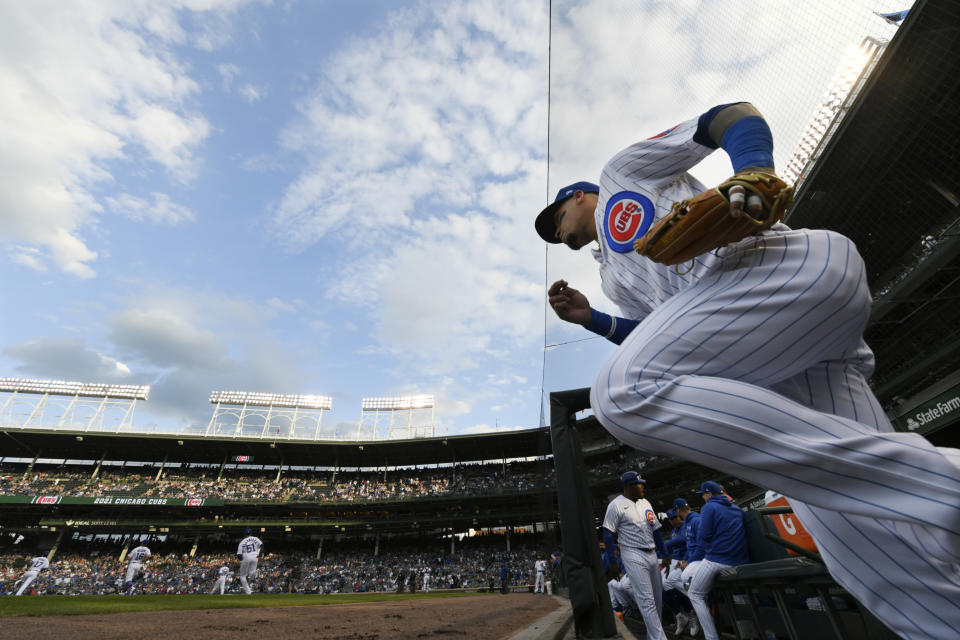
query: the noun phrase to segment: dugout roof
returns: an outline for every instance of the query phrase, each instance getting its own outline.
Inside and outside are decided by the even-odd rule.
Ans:
[[[944,0],[919,0],[895,35],[816,164],[808,172],[787,222],[791,227],[828,228],[853,238],[866,262],[875,302],[865,338],[877,355],[878,367],[872,381],[880,401],[895,408],[899,400],[920,393],[960,368],[960,118],[960,4]]]
[[[359,467],[408,466],[543,456],[552,454],[548,428],[539,428],[499,433],[412,439],[357,442],[351,441],[329,441],[311,442],[282,440],[270,441],[257,438],[231,438],[170,434],[71,432],[33,429],[4,431],[0,437],[0,455],[8,457],[98,460],[105,454],[108,460],[167,462],[218,464],[224,461],[233,462],[236,456],[251,456],[253,465],[283,465],[353,468]]]

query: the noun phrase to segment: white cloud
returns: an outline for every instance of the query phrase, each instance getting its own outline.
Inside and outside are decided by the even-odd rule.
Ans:
[[[275,297],[267,300],[266,303],[269,307],[279,312],[292,312],[296,311],[296,307],[294,305]]]
[[[104,200],[111,210],[137,222],[144,221],[175,226],[183,222],[195,222],[195,215],[189,208],[170,201],[169,195],[155,192],[152,195],[152,203],[127,193],[123,193],[115,197],[108,197]]]
[[[166,2],[74,3],[37,1],[4,4],[0,30],[0,132],[5,143],[0,148],[0,234],[11,240],[39,248],[59,269],[80,277],[93,277],[98,250],[90,247],[85,233],[103,207],[94,194],[97,186],[113,179],[109,162],[145,159],[179,182],[196,177],[199,148],[211,130],[208,122],[189,105],[200,88],[172,52],[173,45],[181,45],[190,37],[181,23],[182,14],[192,12],[192,27],[207,34],[205,26],[212,21],[222,33],[223,18],[241,2],[230,0],[170,0]]]
[[[229,92],[232,88],[234,79],[239,76],[240,70],[238,66],[228,63],[218,64],[216,68],[222,79],[223,83],[223,88]]]
[[[13,262],[37,271],[46,271],[47,269],[41,253],[37,248],[33,247],[17,245],[12,248],[10,252],[10,258]]]
[[[274,212],[275,233],[293,248],[333,239],[351,249],[351,257],[336,276],[329,294],[348,302],[368,306],[377,316],[375,350],[412,358],[427,376],[474,368],[487,360],[491,345],[532,344],[542,328],[542,246],[531,229],[530,212],[541,205],[546,114],[545,40],[530,39],[547,33],[545,6],[532,3],[460,2],[426,5],[390,14],[381,33],[356,41],[323,66],[317,87],[300,108],[303,117],[286,129],[283,139],[287,149],[304,155],[310,166],[286,189]]]
[[[107,318],[107,331],[104,337],[111,349],[134,367],[139,377],[152,385],[150,401],[144,410],[188,424],[202,423],[209,418],[210,411],[207,399],[212,389],[229,389],[283,393],[313,393],[318,390],[302,387],[308,377],[299,363],[300,352],[291,347],[277,343],[266,323],[276,305],[269,303],[259,304],[209,293],[185,290],[149,291],[127,302],[124,307]]]
[[[45,337],[5,348],[3,354],[19,362],[15,370],[25,376],[66,380],[75,380],[89,382],[108,382],[125,380],[131,376],[131,370],[126,364],[87,345],[82,339]]]
[[[246,99],[250,103],[256,102],[262,99],[265,94],[265,90],[258,88],[251,84],[247,83],[240,87],[239,91],[240,95]]]

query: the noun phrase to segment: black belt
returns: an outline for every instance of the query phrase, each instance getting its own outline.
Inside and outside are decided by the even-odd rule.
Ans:
[[[655,550],[655,548],[633,548],[633,549],[644,552],[654,552]]]

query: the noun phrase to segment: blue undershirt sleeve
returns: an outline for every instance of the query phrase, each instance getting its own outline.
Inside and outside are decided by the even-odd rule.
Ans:
[[[616,539],[614,533],[605,527],[603,529],[603,540],[605,545],[605,549],[611,552],[611,554],[617,545]]]
[[[758,116],[748,116],[735,122],[728,127],[723,135],[720,146],[728,153],[735,172],[739,172],[744,168],[749,166],[774,167],[773,152],[773,140],[771,131],[765,120]]]
[[[638,321],[608,315],[591,308],[591,319],[585,326],[586,329],[607,339],[616,344],[620,345],[639,323]]]
[[[747,116],[731,124],[724,133],[719,145],[710,137],[709,130],[710,125],[718,113],[726,108],[744,102],[736,102],[716,106],[700,116],[697,129],[693,137],[694,141],[709,148],[715,149],[721,147],[726,151],[731,160],[735,173],[749,166],[774,167],[772,134],[765,120],[758,116]]]
[[[714,118],[719,112],[728,107],[738,104],[742,104],[742,102],[734,102],[715,106],[700,116],[698,120],[698,126],[693,138],[695,142],[712,149],[718,148],[718,144],[711,139],[709,132],[709,127]]]
[[[663,558],[668,558],[669,556],[665,548],[661,530],[658,529],[653,532],[653,536],[654,542],[658,557]]]

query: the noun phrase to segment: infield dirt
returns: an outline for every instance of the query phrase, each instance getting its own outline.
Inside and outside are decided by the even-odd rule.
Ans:
[[[354,604],[243,609],[226,609],[35,617],[13,616],[0,619],[0,638],[39,640],[108,640],[117,639],[212,640],[252,637],[262,640],[304,639],[371,640],[446,638],[465,638],[471,640],[508,638],[561,606],[553,597],[524,593],[504,595],[489,595],[431,600],[409,600]]]

